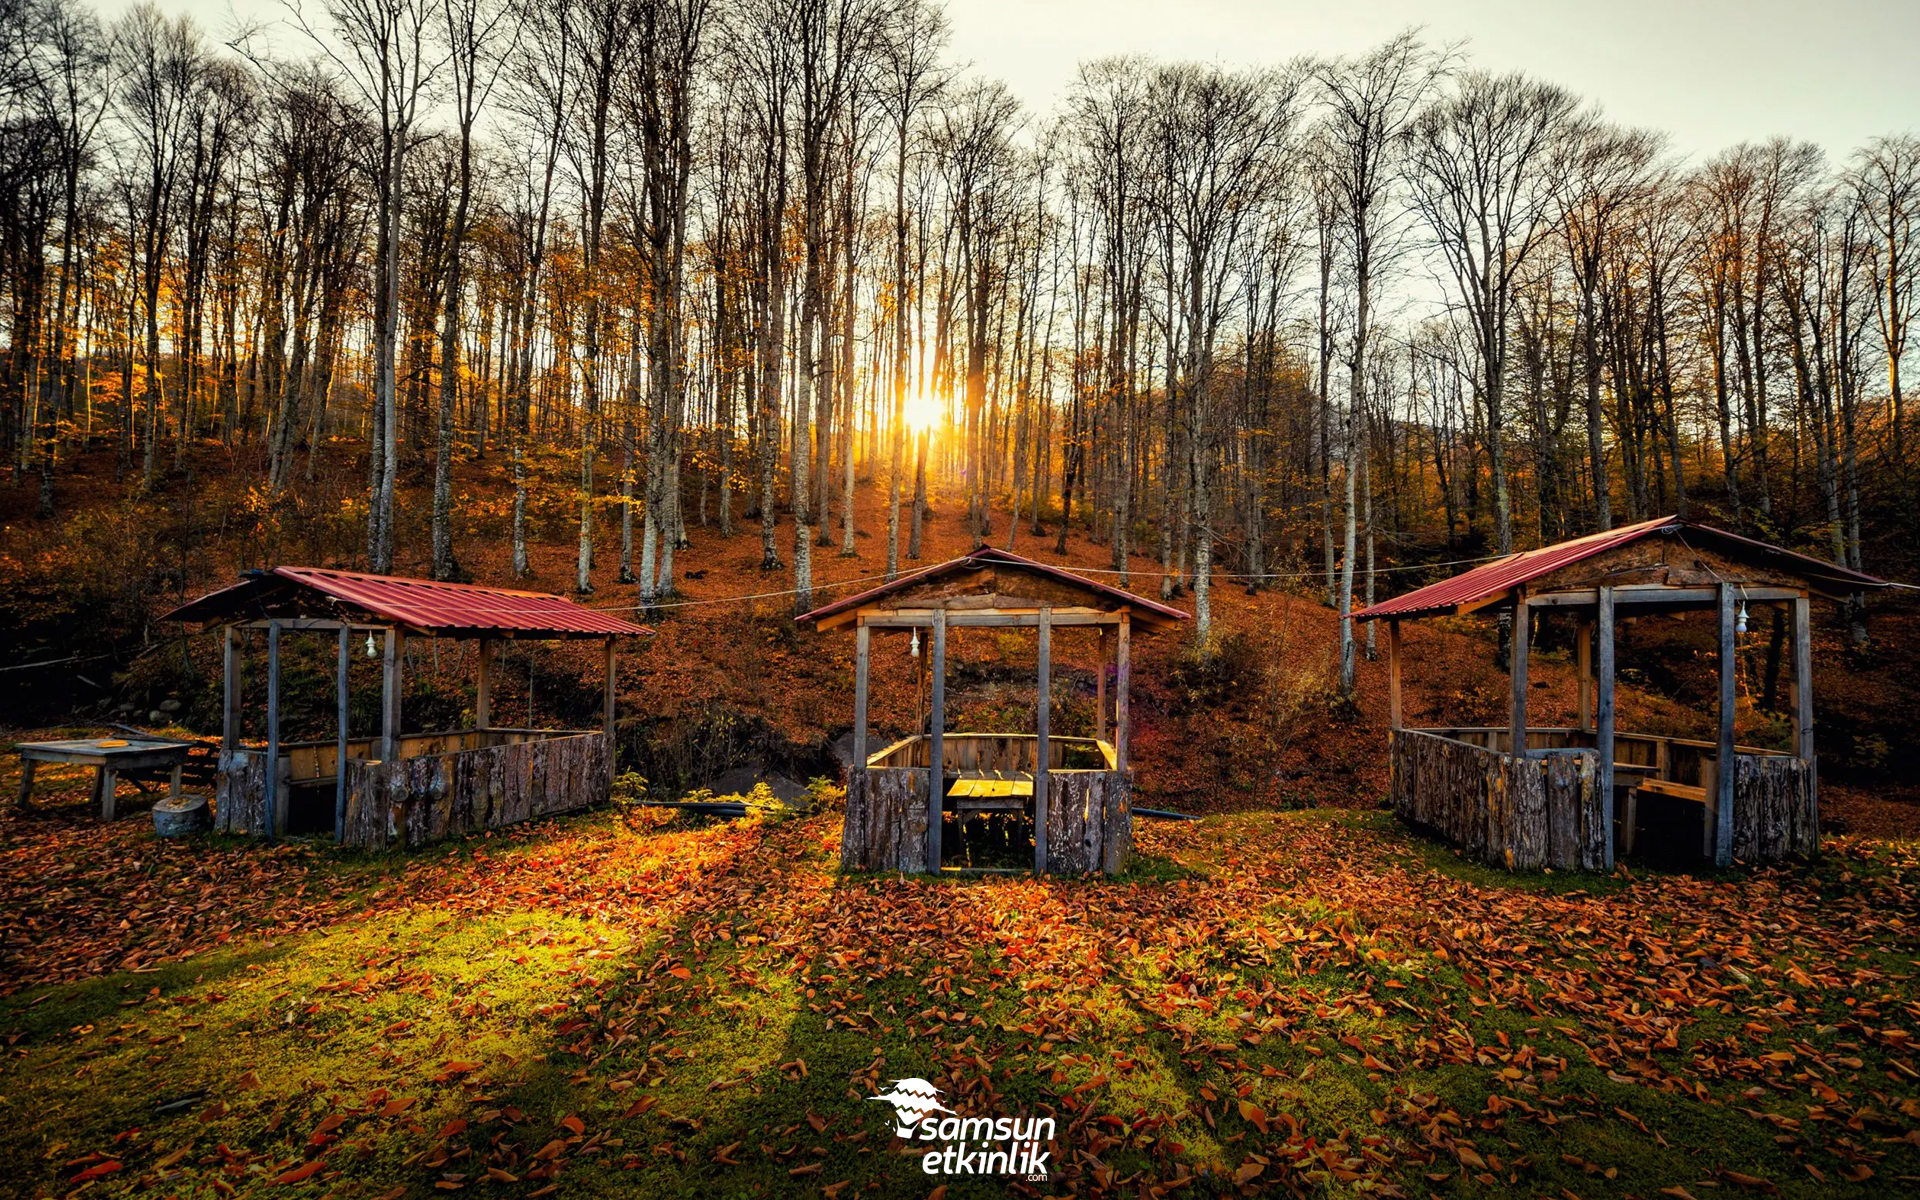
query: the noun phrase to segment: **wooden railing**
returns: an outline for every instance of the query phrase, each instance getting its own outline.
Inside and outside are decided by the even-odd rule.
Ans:
[[[586,731],[488,727],[489,728],[416,733],[401,736],[396,757],[403,759],[573,736]],[[280,748],[284,762],[283,778],[294,783],[332,781],[336,775],[338,743],[335,739],[281,743]],[[378,738],[352,738],[347,743],[348,760],[377,758],[379,751]],[[264,753],[265,743],[251,743],[245,749]]]
[[[1592,750],[1568,748],[1534,757],[1517,757],[1435,730],[1400,729],[1392,733],[1390,793],[1392,808],[1404,819],[1432,829],[1482,861],[1524,872],[1544,867],[1605,869],[1608,835],[1606,806],[1595,781],[1596,756]]]
[[[1046,870],[1051,873],[1119,872],[1131,851],[1130,775],[1117,767],[1116,747],[1100,739],[1049,737],[1045,830]],[[866,765],[849,770],[841,859],[843,867],[862,870],[919,872],[929,870],[933,816],[929,796],[930,740],[923,735],[903,739],[870,756]],[[1037,765],[1037,735],[953,733],[943,735],[942,776],[998,773],[1033,776]],[[1024,815],[1030,825],[1035,809],[1029,796]]]
[[[400,740],[398,760],[390,764],[371,759],[379,744],[370,738],[348,741],[346,820],[337,833],[342,843],[373,848],[399,844],[412,845],[577,809],[608,798],[613,763],[610,743],[603,732],[489,728],[410,735]],[[224,758],[215,786],[215,828],[224,832],[262,834],[267,826],[267,761],[264,747],[244,746]],[[309,798],[316,787],[328,793],[317,801],[332,812],[338,748],[336,742],[306,742],[283,746],[279,775],[290,806],[296,789]]]
[[[612,776],[612,745],[604,733],[595,731],[497,743],[439,754],[422,754],[393,763],[349,762],[347,817],[341,842],[373,848],[397,845],[413,846],[576,810],[607,800]]]
[[[849,771],[841,855],[843,868],[916,873],[928,870],[930,818],[927,768],[881,766]],[[1069,770],[1049,773],[1047,787],[1047,872],[1056,874],[1115,873],[1123,869],[1132,847],[1129,774],[1123,771]]]
[[[1598,786],[1595,734],[1581,729],[1528,727],[1526,757],[1516,758],[1507,752],[1511,737],[1506,727],[1400,729],[1392,734],[1390,801],[1401,817],[1436,830],[1477,858],[1516,869],[1556,866],[1602,867],[1612,821],[1607,797]],[[1818,846],[1817,782],[1813,764],[1786,752],[1737,745],[1733,761],[1732,854],[1751,863],[1816,853]],[[1638,783],[1657,780],[1680,786],[1663,794],[1702,806],[1701,832],[1706,852],[1711,855],[1719,780],[1718,746],[1709,741],[1616,731],[1613,775],[1616,792],[1625,795]],[[1622,852],[1634,849],[1629,829],[1638,805],[1628,804],[1620,814]]]
[[[1615,760],[1618,764],[1670,768],[1684,773],[1677,775],[1661,774],[1657,777],[1683,783],[1698,783],[1700,757],[1713,758],[1717,752],[1717,743],[1711,741],[1620,731],[1615,732]],[[1528,751],[1545,751],[1598,748],[1595,732],[1576,728],[1529,726],[1525,734]],[[1493,727],[1423,727],[1421,731],[1503,752],[1510,751],[1510,729],[1505,726]],[[1745,745],[1735,745],[1737,755],[1792,757],[1787,752]]]
[[[947,733],[943,735],[943,769],[948,772],[996,771],[1032,773],[1036,768],[1038,737],[1030,734]],[[1073,737],[1049,737],[1049,771],[1112,771],[1117,769],[1116,747],[1102,740]],[[928,768],[931,743],[926,735],[916,735],[900,740],[869,756],[867,766],[879,768]]]

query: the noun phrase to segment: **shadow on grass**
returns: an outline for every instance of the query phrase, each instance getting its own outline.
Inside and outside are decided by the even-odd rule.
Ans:
[[[297,1195],[339,1177],[427,1196],[446,1184],[516,1195],[526,1192],[486,1169],[516,1176],[606,1156],[620,1147],[606,1113],[626,1089],[594,1090],[605,1049],[578,1054],[575,1021],[604,1026],[598,994],[621,968],[634,975],[664,929],[627,931],[591,915],[564,887],[586,874],[554,860],[546,835],[568,836],[563,824],[527,838],[484,840],[409,856],[322,855],[319,870],[416,880],[417,893],[339,922],[157,968],[42,989],[0,1002],[0,1029],[12,1035],[14,1052],[0,1068],[10,1122],[0,1137],[0,1173],[29,1187],[65,1189],[96,1166],[95,1194],[192,1187],[216,1177],[223,1187]],[[589,880],[596,889],[673,899],[667,881],[684,866],[723,872],[745,847],[739,838],[704,847],[695,833],[661,840],[656,854],[642,837],[615,865],[621,876]],[[196,1097],[175,1113],[156,1113],[155,1101]],[[604,843],[604,836],[584,817],[570,831]],[[582,1139],[563,1122],[568,1115],[597,1127]],[[504,889],[497,905],[482,893],[494,885]],[[560,1147],[543,1160],[537,1152],[558,1138]],[[299,1189],[273,1183],[292,1174]]]
[[[1772,1145],[1773,1126],[1644,1083],[1632,1056],[1615,1059],[1623,1078],[1589,1064],[1573,1037],[1596,1040],[1564,1007],[1550,1018],[1493,1003],[1396,916],[1359,914],[1318,889],[1313,863],[1231,868],[1249,838],[1274,837],[1272,822],[1325,824],[1358,840],[1351,853],[1418,865],[1433,850],[1368,813],[1237,817],[1116,879],[928,878],[838,873],[832,820],[666,827],[643,833],[589,816],[514,838],[461,843],[388,862],[319,856],[327,871],[366,871],[412,891],[355,919],[143,973],[126,973],[0,1003],[0,1027],[23,1034],[0,1070],[9,1125],[0,1131],[0,1172],[32,1189],[65,1191],[100,1152],[125,1164],[93,1184],[94,1194],[205,1194],[213,1179],[244,1194],[315,1198],[327,1193],[437,1195],[791,1196],[845,1182],[842,1194],[920,1195],[945,1182],[952,1198],[1005,1195],[1006,1180],[929,1177],[893,1140],[891,1107],[869,1098],[896,1077],[928,1078],[960,1114],[1057,1117],[1054,1190],[1069,1145],[1080,1169],[1163,1180],[1305,1145],[1408,1187],[1465,1192],[1451,1138],[1499,1157],[1501,1187],[1646,1194],[1708,1174],[1686,1147],[1761,1167],[1790,1192],[1796,1152]],[[1368,1138],[1425,1144],[1401,1103],[1424,1092],[1458,1115],[1431,1186],[1409,1159],[1378,1170],[1361,1162]],[[1675,1062],[1743,1032],[1751,1013],[1707,1008],[1686,1015]],[[1535,1063],[1510,1080],[1503,1059],[1527,1044],[1571,1062],[1550,1080]],[[1488,1051],[1484,1062],[1435,1066],[1438,1039],[1460,1037]],[[1519,1099],[1565,1119],[1551,1128],[1486,1103],[1490,1095]],[[208,1091],[200,1110],[157,1118],[153,1100]],[[1316,829],[1300,839],[1303,855],[1350,848]],[[1618,1170],[1606,1187],[1559,1153]],[[1885,1175],[1907,1168],[1915,1152],[1893,1148]],[[296,1184],[273,1183],[316,1160],[325,1165]],[[1530,895],[1499,872],[1481,886]],[[1262,1134],[1241,1100],[1269,1119]]]
[[[1623,892],[1632,885],[1632,875],[1564,869],[1536,872],[1512,872],[1469,859],[1461,849],[1427,831],[1402,822],[1385,809],[1341,813],[1333,819],[1348,828],[1378,835],[1383,847],[1404,865],[1423,867],[1485,890],[1529,892],[1560,896],[1578,895],[1605,896]],[[1669,873],[1635,864],[1630,870],[1636,873]]]

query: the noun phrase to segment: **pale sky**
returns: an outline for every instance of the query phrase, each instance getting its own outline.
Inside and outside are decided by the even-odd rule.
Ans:
[[[1614,120],[1666,131],[1679,152],[1704,157],[1734,143],[1782,134],[1819,143],[1838,159],[1873,135],[1920,130],[1920,0],[948,0],[953,56],[1005,81],[1038,114],[1050,113],[1082,60],[1123,52],[1232,64],[1276,64],[1302,54],[1355,54],[1410,25],[1422,25],[1435,42],[1464,41],[1472,64],[1494,70],[1525,70],[1600,103]],[[285,12],[278,0],[160,0],[164,10],[189,10],[216,36],[233,29],[234,16],[275,21]],[[126,0],[105,0],[103,11],[118,12]]]
[[[950,0],[954,54],[1007,82],[1031,107],[1048,112],[1081,60],[1120,52],[1238,64],[1279,63],[1301,54],[1356,54],[1407,27],[1420,24],[1435,42],[1464,41],[1471,64],[1496,71],[1523,70],[1601,103],[1613,120],[1665,130],[1683,153],[1705,156],[1740,141],[1782,134],[1819,143],[1839,158],[1873,135],[1920,130],[1920,0]]]

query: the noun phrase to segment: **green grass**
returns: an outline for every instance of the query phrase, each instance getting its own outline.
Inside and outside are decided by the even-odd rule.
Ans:
[[[611,813],[407,857],[313,853],[278,882],[351,897],[348,915],[235,941],[190,960],[18,992],[0,1001],[0,1175],[29,1195],[331,1196],[700,1196],[927,1195],[937,1183],[892,1141],[888,1108],[867,1098],[897,1076],[929,1078],[961,1112],[1056,1115],[1064,1132],[1045,1191],[1136,1195],[1155,1181],[1191,1179],[1177,1195],[1223,1194],[1277,1184],[1317,1194],[1642,1196],[1761,1179],[1788,1196],[1909,1194],[1920,1171],[1920,1092],[1904,1042],[1860,1033],[1913,1025],[1913,943],[1895,930],[1847,931],[1864,911],[1911,915],[1910,870],[1872,853],[1769,877],[1624,879],[1565,873],[1522,880],[1473,866],[1371,814],[1257,813],[1141,828],[1142,851],[1117,881],[839,876],[833,819],[632,829]],[[1723,892],[1783,906],[1799,931],[1772,942],[1761,924],[1739,972],[1698,972],[1688,993],[1661,995],[1688,938],[1725,955]],[[1833,960],[1812,964],[1794,948],[1831,904]],[[1003,1181],[948,1179],[948,1197],[1004,1195]],[[1615,995],[1578,1001],[1576,979],[1607,980]],[[1804,987],[1789,974],[1802,966],[1842,986]],[[1671,1048],[1632,1040],[1668,1028]],[[1585,943],[1568,921],[1607,931]],[[74,1182],[109,1160],[122,1168]]]

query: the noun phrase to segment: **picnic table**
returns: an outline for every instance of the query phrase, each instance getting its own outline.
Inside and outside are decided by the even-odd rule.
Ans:
[[[191,743],[147,738],[90,738],[18,744],[16,748],[22,760],[18,806],[28,805],[37,765],[42,762],[93,766],[96,770],[94,797],[100,819],[111,821],[115,814],[115,789],[118,773],[167,769],[170,773],[169,798],[180,797],[182,770],[192,749]]]

